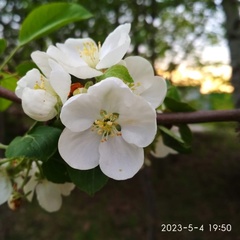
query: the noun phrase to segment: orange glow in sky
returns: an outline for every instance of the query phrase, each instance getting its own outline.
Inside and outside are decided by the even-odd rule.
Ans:
[[[171,73],[162,71],[157,67],[157,73],[167,79],[171,79],[174,85],[179,86],[199,86],[201,94],[207,94],[212,92],[216,92],[233,93],[233,87],[229,81],[231,74],[231,67],[228,65],[210,66],[198,67],[192,68],[194,67],[188,67],[181,64],[178,68]]]

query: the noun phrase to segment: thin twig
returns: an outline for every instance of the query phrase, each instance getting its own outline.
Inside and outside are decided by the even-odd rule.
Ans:
[[[184,124],[193,123],[197,123],[218,122],[240,122],[240,109],[234,109],[232,110],[214,110],[204,111],[184,112],[165,113],[161,113],[157,114],[157,123],[160,124],[175,124],[186,123]]]
[[[213,110],[203,111],[185,112],[163,113],[158,113],[157,116],[157,123],[160,124],[179,124],[183,123],[187,124],[192,123],[197,123],[218,122],[240,122],[240,109],[233,109],[231,110]],[[21,103],[21,99],[20,99],[11,91],[4,88],[0,86],[0,97],[10,100],[17,103]]]
[[[21,103],[21,99],[16,96],[14,92],[11,91],[0,86],[0,97],[10,100],[17,103]]]

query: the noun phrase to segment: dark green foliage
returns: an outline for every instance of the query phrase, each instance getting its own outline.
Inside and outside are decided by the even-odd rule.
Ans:
[[[87,193],[90,195],[94,195],[94,193],[100,190],[107,182],[108,181],[108,177],[102,173],[102,172],[99,167],[93,168],[95,169],[85,170],[77,170],[70,167],[68,167],[68,172],[70,177],[72,181],[78,188]]]
[[[9,145],[6,151],[6,157],[9,158],[19,158],[21,157],[34,159],[35,160],[46,161],[57,151],[57,147],[58,139],[61,133],[60,129],[47,126],[38,126],[25,135],[22,137],[16,137]]]

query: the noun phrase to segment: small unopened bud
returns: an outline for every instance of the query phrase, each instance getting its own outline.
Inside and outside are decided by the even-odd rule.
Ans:
[[[20,197],[21,196],[14,196],[13,194],[9,197],[8,201],[8,205],[10,209],[15,211],[16,210],[20,208],[22,200]]]

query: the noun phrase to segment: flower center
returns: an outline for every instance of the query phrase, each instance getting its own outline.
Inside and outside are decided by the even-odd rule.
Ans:
[[[140,91],[138,91],[141,86],[141,83],[139,82],[135,83],[133,82],[129,83],[130,82],[126,83],[131,90],[136,94],[138,95],[139,93],[138,92]]]
[[[117,113],[108,113],[104,110],[102,110],[101,109],[100,114],[102,118],[100,119],[95,120],[92,126],[92,131],[96,130],[98,135],[102,135],[101,143],[107,141],[109,136],[113,137],[114,136],[121,136],[121,127],[117,122],[118,117],[119,119],[119,114]]]
[[[33,88],[36,90],[44,90],[51,94],[51,95],[56,96],[57,96],[56,92],[55,92],[50,83],[48,79],[47,79],[42,75],[40,75],[40,79],[36,81],[36,82]]]
[[[100,43],[98,46],[93,42],[85,42],[87,43],[83,43],[83,48],[80,52],[80,56],[90,67],[95,68],[97,64],[99,61],[99,51],[101,47]]]
[[[37,80],[34,86],[34,89],[39,89],[46,90],[46,85],[45,87],[46,80],[41,74],[40,77],[40,82],[38,81]]]

